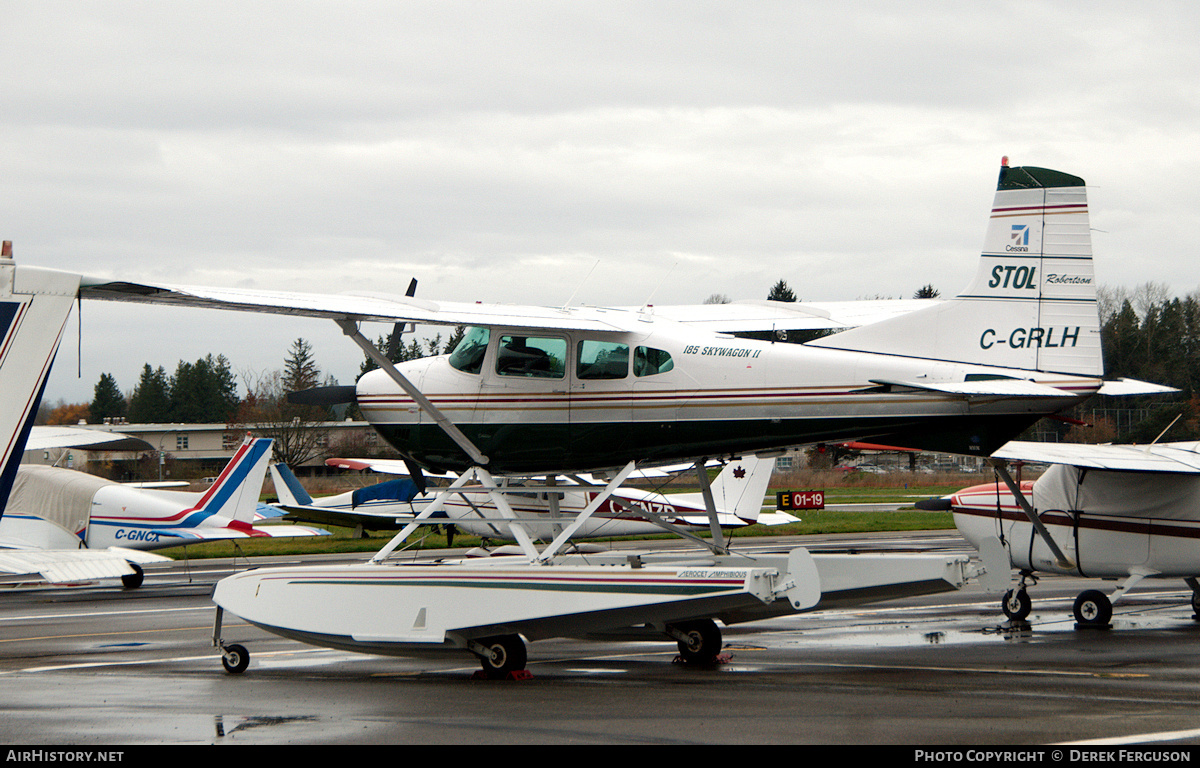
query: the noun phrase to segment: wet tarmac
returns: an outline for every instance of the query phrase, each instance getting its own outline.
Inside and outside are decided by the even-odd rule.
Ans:
[[[1031,589],[1035,607],[1027,627],[1006,623],[995,597],[976,588],[851,610],[827,611],[723,628],[727,660],[710,670],[676,664],[673,643],[552,640],[529,645],[530,681],[473,680],[478,663],[467,653],[420,659],[366,656],[314,648],[269,635],[227,616],[223,635],[250,648],[252,665],[243,676],[226,675],[212,646],[212,584],[235,567],[226,561],[193,561],[189,567],[152,568],[142,589],[127,591],[114,586],[6,589],[0,593],[0,735],[8,744],[111,745],[164,744],[630,744],[759,743],[991,745],[1091,743],[1192,744],[1200,741],[1200,666],[1196,662],[1200,634],[1183,583],[1151,583],[1116,605],[1111,630],[1076,630],[1070,612],[1076,594],[1101,583],[1050,576]],[[925,551],[966,551],[962,541],[950,534],[803,538],[815,550],[900,548]]]

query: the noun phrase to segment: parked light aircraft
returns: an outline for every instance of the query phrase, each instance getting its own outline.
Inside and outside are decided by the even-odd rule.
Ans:
[[[224,644],[219,629],[225,609],[271,632],[324,646],[398,654],[454,648],[471,650],[490,674],[524,668],[526,639],[642,626],[676,639],[685,656],[711,659],[721,644],[714,617],[730,624],[857,599],[876,599],[961,583],[951,562],[935,563],[936,579],[905,570],[914,560],[844,566],[797,549],[783,557],[746,559],[730,554],[717,521],[702,459],[769,451],[801,443],[852,439],[985,456],[1041,417],[1067,409],[1100,390],[1103,371],[1084,181],[1061,171],[1003,165],[975,281],[956,297],[800,345],[741,339],[717,332],[796,327],[797,312],[811,314],[812,327],[839,326],[833,310],[807,306],[667,310],[575,307],[545,308],[426,301],[408,297],[303,295],[83,279],[82,297],[280,313],[333,319],[381,368],[360,378],[355,396],[366,418],[415,468],[462,473],[367,565],[258,570],[222,579],[213,594],[219,610],[214,637],[230,670],[244,670],[245,649]],[[487,559],[488,565],[379,567],[422,519],[440,511],[461,485],[478,481],[504,518],[516,518],[493,475],[556,474],[619,468],[610,483],[540,552],[518,522],[509,524],[526,557]],[[560,555],[563,547],[637,466],[695,459],[712,533],[709,555],[636,558],[600,567]],[[470,326],[453,354],[394,365],[359,331],[362,321]],[[374,609],[385,595],[389,611]]]
[[[1081,593],[1073,606],[1078,627],[1108,627],[1114,604],[1145,579],[1180,578],[1192,588],[1192,608],[1200,614],[1200,443],[1167,443],[1147,445],[1090,445],[1011,442],[995,453],[995,458],[1051,464],[1050,468],[1036,481],[1015,482],[1005,474],[1003,482],[980,485],[958,491],[947,502],[960,533],[981,552],[1003,550],[1005,558],[1019,574],[1019,584],[1006,593],[1001,608],[1011,620],[1025,620],[1032,609],[1027,587],[1039,572],[1121,580],[1111,594],[1092,588]]]
[[[323,530],[299,526],[258,526],[254,522],[283,516],[277,509],[257,503],[271,454],[272,439],[246,439],[210,488],[201,493],[131,487],[71,469],[33,465],[20,465],[0,525],[0,550],[0,571],[14,574],[39,573],[50,582],[79,580],[86,573],[80,563],[93,561],[95,552],[112,552],[127,562],[131,573],[120,574],[124,585],[131,588],[140,585],[144,574],[138,564],[166,558],[148,558],[138,552],[216,540],[327,535]]]
[[[135,587],[143,580],[139,564],[164,558],[143,551],[208,539],[280,535],[312,535],[326,532],[289,525],[268,531],[253,526],[270,452],[270,440],[247,440],[208,492],[201,494],[132,488],[71,470],[20,464],[25,449],[81,444],[80,430],[33,428],[33,423],[66,321],[80,285],[81,275],[15,265],[9,241],[0,249],[0,551],[0,573],[37,574],[52,582],[121,577],[126,586]],[[127,436],[86,435],[87,443],[127,447]]]
[[[279,500],[278,506],[292,519],[307,522],[361,526],[366,529],[399,528],[413,519],[432,498],[420,495],[413,480],[406,477],[314,500],[285,464],[271,464],[270,471]],[[708,527],[708,517],[702,493],[668,493],[623,487],[594,513],[586,525],[575,533],[577,538],[641,535]],[[526,485],[521,479],[501,478],[510,506],[532,537],[549,541],[586,507],[603,485],[590,476],[565,477],[565,485],[546,487],[544,479]],[[745,457],[728,463],[710,485],[721,528],[736,528],[754,524],[777,525],[800,521],[787,513],[762,513],[763,502],[775,464],[774,458]],[[461,488],[460,493],[446,502],[443,514],[431,520],[486,539],[513,539],[508,522],[489,501],[487,489]],[[386,473],[408,475],[401,461],[328,458],[327,465],[353,469],[371,469]]]

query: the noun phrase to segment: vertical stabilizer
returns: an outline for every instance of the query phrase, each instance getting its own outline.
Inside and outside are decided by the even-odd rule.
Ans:
[[[313,504],[313,500],[287,465],[283,463],[270,464],[270,472],[279,502],[283,505],[290,506],[309,506]]]
[[[57,348],[80,283],[79,275],[43,269],[17,266],[12,258],[10,242],[5,241],[0,261],[0,515],[7,502],[29,433],[32,427]]]
[[[1006,161],[1002,167],[982,253],[973,283],[958,296],[911,314],[818,339],[809,345],[1010,368],[1097,376],[1104,375],[1086,193],[1083,179],[1057,171],[1032,167],[1008,167]]]
[[[757,520],[762,509],[769,482],[775,467],[775,459],[762,459],[752,456],[747,456],[740,460],[731,461],[713,481],[711,487],[716,508],[733,514],[742,520],[752,523]]]
[[[248,437],[240,447],[214,483],[192,509],[204,513],[204,517],[221,515],[248,525],[252,524],[264,483],[273,443],[273,439]]]

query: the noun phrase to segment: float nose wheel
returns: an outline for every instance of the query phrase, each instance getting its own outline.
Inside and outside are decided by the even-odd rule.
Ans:
[[[218,605],[215,614],[213,632],[213,645],[220,651],[222,664],[225,670],[231,674],[241,674],[248,668],[250,656],[246,648],[239,644],[226,644],[221,638],[221,630],[224,610]]]

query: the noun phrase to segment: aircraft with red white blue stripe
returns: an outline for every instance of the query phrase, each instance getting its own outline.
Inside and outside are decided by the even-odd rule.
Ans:
[[[164,559],[145,550],[223,539],[328,535],[324,530],[292,525],[264,527],[254,523],[282,513],[258,503],[271,453],[271,439],[247,439],[209,490],[199,493],[130,487],[70,469],[20,464],[24,451],[33,448],[97,442],[96,436],[40,435],[33,423],[65,324],[82,279],[77,274],[15,265],[9,242],[0,251],[0,574],[38,574],[49,582],[69,582],[120,577],[128,588],[140,585],[143,575],[139,564]]]
[[[127,559],[147,560],[133,557],[129,551],[145,551],[217,540],[328,535],[323,529],[292,525],[262,526],[255,523],[282,516],[276,509],[258,502],[271,454],[272,439],[247,438],[207,492],[193,492],[132,487],[69,469],[23,464],[19,469],[0,527],[0,546],[13,549],[0,554],[0,572],[20,573],[43,572],[55,558],[66,564],[79,560],[79,551],[118,551]],[[128,587],[140,583],[140,568],[133,566],[135,574],[122,579]]]

